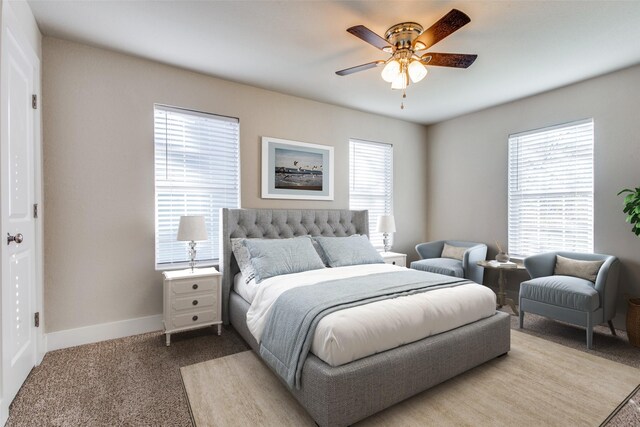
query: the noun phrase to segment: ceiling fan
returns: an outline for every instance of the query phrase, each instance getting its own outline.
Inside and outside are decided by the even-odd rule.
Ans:
[[[416,83],[423,79],[427,73],[426,65],[459,68],[468,68],[478,57],[474,54],[461,54],[428,52],[421,53],[470,22],[470,18],[464,13],[456,9],[452,10],[425,31],[420,24],[413,22],[405,22],[394,25],[387,30],[384,38],[378,35],[363,25],[358,25],[347,29],[348,32],[392,56],[386,60],[379,60],[337,71],[336,75],[343,76],[385,65],[381,74],[383,79],[391,84],[392,89],[404,90],[412,82]]]

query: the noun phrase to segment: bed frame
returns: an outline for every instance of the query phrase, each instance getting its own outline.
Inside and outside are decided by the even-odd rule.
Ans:
[[[300,388],[289,390],[320,426],[346,426],[354,423],[494,358],[506,354],[510,349],[510,319],[507,313],[497,312],[491,317],[387,351],[363,358],[338,367],[332,367],[310,353],[303,367]],[[368,211],[334,210],[221,209],[220,245],[221,249],[220,270],[222,274],[223,318],[225,324],[230,323],[255,351],[259,353],[258,345],[246,326],[246,314],[250,305],[232,289],[233,277],[240,271],[231,250],[231,238],[287,238],[306,235],[317,236],[346,236],[354,234],[368,234]]]

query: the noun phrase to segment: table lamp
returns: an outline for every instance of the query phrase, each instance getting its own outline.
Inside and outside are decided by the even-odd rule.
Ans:
[[[179,226],[177,237],[177,241],[188,241],[190,249],[189,248],[190,263],[189,263],[192,272],[194,271],[196,254],[196,241],[204,241],[208,239],[205,221],[205,217],[201,215],[194,215],[192,216],[181,216]]]
[[[396,231],[394,216],[392,215],[381,215],[378,220],[377,229],[378,232],[382,232],[383,236],[384,252],[388,252],[390,248],[389,243],[389,233],[392,233]]]

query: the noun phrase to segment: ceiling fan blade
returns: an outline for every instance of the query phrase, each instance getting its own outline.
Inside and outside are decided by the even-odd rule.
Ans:
[[[383,38],[366,27],[362,25],[359,25],[348,28],[347,31],[351,34],[376,47],[379,49],[391,52],[392,46]]]
[[[463,54],[441,53],[430,52],[422,56],[421,60],[425,65],[450,67],[459,68],[467,68],[474,63],[477,57],[475,54]]]
[[[336,71],[336,75],[343,76],[370,69],[378,66],[385,63],[385,61],[381,60],[377,61],[376,61],[356,66],[338,71]]]
[[[456,9],[452,9],[452,10],[420,35],[413,43],[414,47],[418,41],[426,47],[421,49],[427,49],[440,41],[470,22],[470,18],[464,13]]]

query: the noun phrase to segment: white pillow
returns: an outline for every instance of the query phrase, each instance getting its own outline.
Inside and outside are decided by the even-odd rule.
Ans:
[[[251,263],[250,255],[248,249],[243,245],[244,238],[231,238],[232,250],[242,274],[245,283],[249,283],[251,281],[255,279],[255,271]]]
[[[246,302],[252,303],[258,290],[258,286],[255,282],[255,280],[252,280],[245,284],[246,281],[242,274],[243,273],[237,273],[234,278],[233,287],[234,291],[242,297]]]

